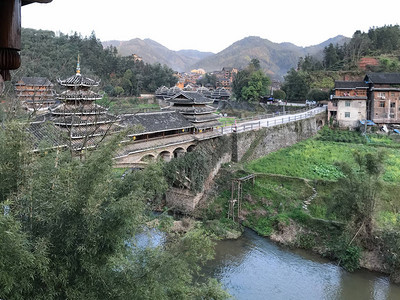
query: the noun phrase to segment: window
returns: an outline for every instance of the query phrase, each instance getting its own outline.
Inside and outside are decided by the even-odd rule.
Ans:
[[[385,107],[385,103],[386,102],[382,101],[379,103],[379,107]]]
[[[385,99],[385,92],[378,92],[378,98]]]
[[[390,118],[394,118],[396,116],[394,114],[390,114]]]
[[[350,107],[351,103],[350,101],[345,101],[345,105],[346,107]]]
[[[337,102],[333,102],[333,107],[337,107],[338,105],[338,103]]]
[[[345,112],[345,118],[350,118],[350,112]]]
[[[390,107],[393,108],[397,107],[396,106],[396,104],[397,103],[394,102],[390,103]]]
[[[393,92],[391,92],[391,97],[395,97],[395,93]]]

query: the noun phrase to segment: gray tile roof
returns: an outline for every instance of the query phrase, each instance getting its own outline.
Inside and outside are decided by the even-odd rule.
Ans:
[[[400,84],[400,73],[369,73],[365,76],[364,81],[367,82],[375,84]]]
[[[335,89],[349,89],[364,88],[368,88],[368,85],[363,81],[335,81]]]
[[[122,115],[120,125],[127,127],[134,125],[140,125],[144,128],[138,133],[147,133],[160,132],[172,130],[176,130],[186,128],[192,128],[193,126],[190,122],[186,120],[184,116],[177,112],[173,111],[161,111],[163,112],[146,113],[142,113],[131,115]]]
[[[45,77],[22,77],[20,81],[19,81],[14,85],[22,85],[39,86],[53,86],[53,84]]]
[[[215,90],[211,93],[211,98],[219,99],[222,98],[229,98],[231,94],[230,94],[229,90],[228,92],[225,88],[219,88]]]
[[[81,74],[76,74],[64,80],[59,79],[57,80],[60,85],[67,86],[84,86],[88,87],[97,86],[99,85],[99,82],[84,76],[80,75]]]
[[[184,103],[203,104],[212,103],[212,100],[211,100],[207,98],[201,93],[196,92],[192,91],[182,91],[177,94],[171,99],[170,98],[170,102],[175,103]]]
[[[66,146],[67,142],[66,136],[59,127],[55,126],[52,122],[36,122],[30,123],[27,129],[28,134],[31,138],[30,139],[33,145],[33,149],[36,150],[43,147],[47,148],[58,147],[62,147]]]

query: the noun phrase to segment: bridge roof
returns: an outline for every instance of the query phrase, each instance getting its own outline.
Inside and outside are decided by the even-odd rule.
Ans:
[[[176,103],[197,104],[208,104],[213,102],[214,101],[207,98],[201,93],[200,93],[193,91],[182,91],[178,93],[173,97],[173,98],[169,100],[172,103]]]
[[[132,115],[126,115],[122,116],[121,125],[126,127],[134,125],[140,125],[144,128],[138,133],[145,134],[157,132],[162,132],[190,128],[194,128],[193,124],[186,120],[184,116],[177,112],[173,111],[161,111],[163,112],[145,113],[140,113]]]

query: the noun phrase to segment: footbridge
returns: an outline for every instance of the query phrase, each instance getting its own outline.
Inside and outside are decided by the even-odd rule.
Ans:
[[[173,136],[136,141],[132,140],[121,142],[120,146],[114,161],[115,167],[136,167],[143,168],[150,162],[159,159],[166,161],[192,151],[203,141],[220,137],[224,135],[236,135],[247,132],[254,132],[264,128],[272,128],[273,139],[272,144],[277,144],[276,141],[281,139],[287,134],[281,129],[284,124],[295,124],[307,119],[310,128],[311,135],[313,131],[314,133],[326,123],[326,106],[302,110],[304,111],[295,113],[278,113],[258,116],[248,119],[242,119],[231,125],[218,127],[214,128],[210,131],[191,134],[185,132],[179,133]],[[242,155],[238,150],[233,160],[240,160]],[[237,140],[239,143],[246,144],[246,142],[243,138]],[[246,145],[239,147],[246,150]],[[289,132],[294,130],[288,128]],[[273,128],[277,128],[276,133]],[[287,146],[284,142],[282,146]]]

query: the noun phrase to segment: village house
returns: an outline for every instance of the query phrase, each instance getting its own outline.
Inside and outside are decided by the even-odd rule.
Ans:
[[[380,124],[400,124],[400,116],[399,112],[400,106],[400,73],[370,73],[365,76],[364,80],[368,87],[368,100],[367,117],[375,123]]]
[[[400,73],[369,73],[364,77],[364,81],[335,81],[334,94],[328,104],[328,116],[330,120],[337,123],[339,127],[348,128],[355,128],[359,125],[360,121],[366,120],[370,120],[376,124],[381,125],[391,125],[400,124]]]
[[[24,108],[30,111],[46,111],[50,106],[55,104],[55,98],[56,94],[53,89],[53,85],[47,78],[43,77],[22,77],[15,85],[15,91],[18,98],[21,102]]]
[[[352,128],[358,127],[359,121],[366,119],[367,105],[367,89],[368,87],[366,83],[362,81],[335,81],[334,94],[328,104],[328,118],[337,124],[341,127]]]

